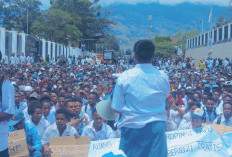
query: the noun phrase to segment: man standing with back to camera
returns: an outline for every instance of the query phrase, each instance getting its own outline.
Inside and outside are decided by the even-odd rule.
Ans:
[[[126,71],[120,75],[118,79],[116,84],[112,102],[112,107],[115,112],[119,112],[121,116],[118,123],[118,128],[121,128],[121,132],[120,149],[123,150],[127,157],[157,157],[155,156],[163,157],[167,157],[167,145],[165,131],[166,125],[166,121],[165,100],[170,92],[170,88],[168,76],[163,72],[158,70],[152,66],[152,61],[154,57],[155,47],[151,40],[141,40],[136,42],[134,46],[134,55],[137,65],[132,69]]]

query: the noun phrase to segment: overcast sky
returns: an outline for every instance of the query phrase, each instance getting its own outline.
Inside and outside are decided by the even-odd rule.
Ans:
[[[184,2],[199,2],[206,5],[211,5],[211,4],[223,6],[228,6],[230,1],[231,0],[100,0],[100,3],[103,5],[108,5],[112,3],[119,2],[127,3],[131,4],[135,4],[139,2],[143,3],[148,2],[158,2],[162,4],[174,5],[177,4]]]

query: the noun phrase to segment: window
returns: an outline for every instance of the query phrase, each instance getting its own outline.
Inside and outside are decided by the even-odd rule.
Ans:
[[[217,39],[217,30],[214,30],[214,40],[216,43]]]
[[[204,45],[204,35],[202,35],[202,45]]]
[[[230,38],[232,38],[232,24],[230,24]]]
[[[219,28],[219,41],[223,40],[222,39],[222,28]]]
[[[224,29],[224,39],[228,39],[228,26],[225,26]]]
[[[200,39],[200,35],[198,38],[198,44],[200,47],[201,44]]]

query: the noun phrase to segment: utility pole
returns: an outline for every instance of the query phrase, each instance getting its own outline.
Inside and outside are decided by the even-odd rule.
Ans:
[[[148,15],[149,26],[148,30],[148,34],[149,38],[152,38],[152,27],[151,23],[152,19],[152,15]]]
[[[202,26],[202,35],[204,32],[204,26],[203,15],[202,18],[201,22]]]
[[[28,7],[27,9],[27,35],[29,31],[28,30],[29,30],[28,25]]]

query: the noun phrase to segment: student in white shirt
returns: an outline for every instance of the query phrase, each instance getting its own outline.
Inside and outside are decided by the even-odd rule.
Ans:
[[[3,58],[4,64],[6,64],[7,66],[9,59],[8,61],[8,56],[6,54]]]
[[[51,154],[52,153],[50,148],[49,147],[49,138],[55,137],[59,137],[74,136],[77,138],[79,137],[75,128],[71,126],[67,125],[68,115],[67,111],[61,108],[57,110],[55,115],[56,119],[56,122],[52,125],[49,126],[46,130],[43,136],[42,141],[44,152],[44,156],[50,156]]]
[[[88,97],[88,103],[86,103],[84,107],[82,109],[83,112],[86,113],[89,117],[89,121],[92,121],[93,113],[94,109],[95,111],[96,103],[97,103],[99,98],[97,93],[95,92],[91,92]]]
[[[16,59],[14,55],[14,52],[10,58],[10,61],[11,65],[15,65],[16,63]]]
[[[89,122],[91,123],[85,127],[82,133],[82,136],[89,136],[91,141],[103,140],[106,139],[115,138],[115,134],[113,130],[112,130],[110,126],[109,126],[105,123],[104,123],[102,118],[100,117],[96,111],[94,111],[93,116],[93,121]]]
[[[165,106],[167,113],[167,118],[166,127],[166,131],[172,131],[177,130],[178,125],[174,120],[170,118],[170,104],[168,103],[170,103],[168,99],[166,101],[166,108]]]
[[[1,140],[0,145],[0,156],[8,157],[9,156],[8,151],[8,122],[14,114],[15,110],[14,90],[14,88],[12,84],[7,80],[5,78],[5,73],[4,71],[0,69],[0,136]]]
[[[195,101],[191,102],[188,104],[188,109],[187,113],[183,116],[180,123],[178,127],[182,128],[183,126],[190,122],[191,122],[191,117],[194,112],[196,108],[200,108],[200,103],[198,103]]]
[[[219,116],[215,119],[213,123],[216,124],[222,124],[228,126],[232,126],[232,103],[230,102],[225,102],[223,105],[223,115]]]
[[[191,116],[191,121],[187,123],[184,125],[179,126],[178,129],[178,130],[191,129],[196,129],[202,126],[202,125],[204,118],[204,111],[202,109],[198,108],[196,108]]]
[[[52,109],[52,105],[51,100],[49,97],[42,97],[40,100],[40,101],[42,105],[42,113],[43,113],[42,117],[48,121],[51,125],[54,124],[55,120],[55,111],[57,110],[50,110]]]
[[[26,122],[35,126],[38,132],[40,137],[42,138],[44,133],[46,129],[50,124],[46,119],[42,118],[42,105],[38,100],[37,102],[33,102],[28,108],[28,112],[31,117],[31,118]]]

